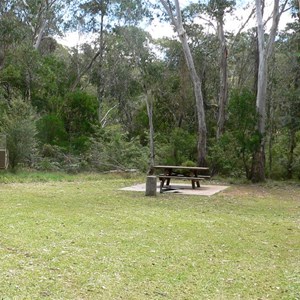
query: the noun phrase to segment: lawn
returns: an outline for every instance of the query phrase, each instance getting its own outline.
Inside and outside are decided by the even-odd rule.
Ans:
[[[145,178],[115,175],[85,175],[62,177],[31,177],[26,180],[26,176],[16,182],[12,178],[5,179],[0,173],[0,254],[0,299],[124,299],[128,300],[159,299],[300,299],[300,185],[279,183],[260,185],[233,185],[224,192],[211,197],[160,194],[155,198],[145,197],[143,193],[119,191],[119,188],[142,182]]]

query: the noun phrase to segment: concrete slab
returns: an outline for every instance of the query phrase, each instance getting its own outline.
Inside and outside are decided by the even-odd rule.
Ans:
[[[191,184],[178,184],[174,183],[176,184],[172,184],[168,190],[164,191],[164,193],[170,193],[188,195],[196,195],[207,196],[211,196],[224,190],[228,188],[230,186],[212,185],[202,185],[202,183],[200,188],[192,189]],[[146,183],[141,183],[143,184],[139,184],[132,186],[123,188],[120,190],[126,191],[130,191],[145,192],[146,188]],[[157,193],[159,194],[160,189],[158,184],[157,187]]]

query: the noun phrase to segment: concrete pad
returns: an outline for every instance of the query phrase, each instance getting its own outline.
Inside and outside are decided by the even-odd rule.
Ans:
[[[191,184],[175,184],[177,183],[170,185],[166,191],[165,189],[163,193],[170,193],[186,195],[196,195],[207,196],[211,196],[224,190],[228,188],[230,186],[212,185],[202,185],[198,188],[192,189]],[[146,190],[146,185],[147,184],[143,183],[142,184],[138,184],[133,186],[123,188],[120,190],[126,191],[130,191],[145,192]],[[160,191],[159,184],[157,186],[157,193],[159,194]]]

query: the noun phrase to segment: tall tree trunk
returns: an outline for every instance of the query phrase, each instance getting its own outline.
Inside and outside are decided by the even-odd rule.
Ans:
[[[39,27],[39,31],[36,37],[35,38],[34,44],[33,46],[35,50],[38,50],[39,48],[44,34],[47,26],[47,20],[44,20],[40,28]]]
[[[292,127],[290,130],[290,134],[289,151],[288,157],[287,172],[287,177],[288,179],[292,179],[293,175],[293,171],[294,155],[294,150],[296,147],[296,132]]]
[[[218,34],[220,45],[220,76],[219,99],[219,109],[218,113],[217,132],[217,139],[219,139],[224,132],[225,131],[226,109],[227,104],[228,100],[228,85],[227,62],[227,48],[224,31],[223,20],[223,16],[218,22]]]
[[[151,90],[149,88],[147,91],[146,98],[146,102],[147,110],[149,125],[149,139],[150,151],[149,168],[149,172],[150,174],[152,169],[155,164],[155,156],[154,139],[154,135],[153,116],[153,95]]]
[[[103,63],[104,43],[104,13],[102,10],[101,14],[100,29],[100,48],[98,52],[100,54],[96,56],[96,59],[99,55],[99,61],[100,59],[98,70],[98,74],[99,74],[97,91],[98,105],[98,117],[99,123],[101,123],[102,117],[102,112],[103,100],[104,92],[103,73]]]
[[[206,155],[207,133],[205,117],[204,104],[202,92],[201,82],[197,73],[196,70],[193,59],[187,40],[187,35],[183,27],[178,29],[178,34],[182,44],[185,57],[190,74],[193,84],[196,103],[196,107],[198,124],[198,137],[197,150],[198,154],[197,163],[200,167],[206,165]]]
[[[266,109],[267,87],[268,78],[267,77],[267,61],[273,51],[276,34],[280,17],[286,5],[287,1],[283,4],[279,12],[279,0],[274,0],[273,15],[272,25],[271,28],[267,43],[265,43],[265,36],[263,18],[263,0],[256,0],[256,11],[257,27],[258,45],[259,61],[257,83],[257,87],[256,106],[258,117],[258,124],[257,128],[260,136],[260,141],[258,146],[253,155],[252,168],[252,174],[251,178],[253,182],[260,182],[265,180],[265,139],[266,117]]]
[[[182,17],[179,2],[178,0],[173,1],[175,2],[176,13],[174,14],[171,6],[169,2],[170,1],[162,0],[161,1],[173,24],[175,28],[182,45],[185,58],[187,65],[191,78],[193,85],[196,104],[196,108],[198,125],[198,132],[197,155],[197,162],[198,166],[205,166],[206,164],[207,133],[206,122],[205,117],[204,104],[202,92],[201,82],[196,70],[194,62],[188,42],[187,34],[183,27],[182,21]]]
[[[258,47],[259,64],[258,65],[257,88],[256,107],[258,115],[258,131],[260,135],[260,143],[255,151],[253,155],[252,170],[252,178],[251,178],[253,182],[259,182],[265,180],[265,131],[266,109],[267,81],[267,64],[266,51],[264,43],[264,33],[262,13],[261,0],[256,0],[257,20]]]

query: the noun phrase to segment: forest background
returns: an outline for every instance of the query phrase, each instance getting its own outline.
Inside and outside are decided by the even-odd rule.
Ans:
[[[0,0],[0,133],[6,135],[10,159],[10,168],[28,167],[40,170],[60,170],[76,172],[89,170],[104,171],[115,169],[138,169],[145,172],[152,163],[192,165],[209,165],[212,174],[262,181],[266,178],[281,179],[300,178],[300,19],[298,0],[278,1],[278,8],[268,13],[262,0],[247,5],[242,1],[194,1],[180,9],[179,1],[101,0],[22,0],[6,1]],[[172,22],[178,36],[154,39],[146,28],[152,22]],[[90,37],[87,42],[68,48],[59,43],[59,36],[75,31]],[[246,22],[231,31],[226,26],[226,18],[241,10],[241,6],[245,7]],[[261,68],[265,57],[266,91],[265,103],[261,106],[258,100],[261,81]],[[290,14],[291,20],[284,29],[277,30],[276,22],[284,12]],[[184,40],[190,52],[193,65],[188,61]],[[196,90],[200,85],[201,102],[197,100]],[[263,23],[259,26],[258,10],[261,14]],[[203,107],[203,113],[199,112],[199,102]]]

